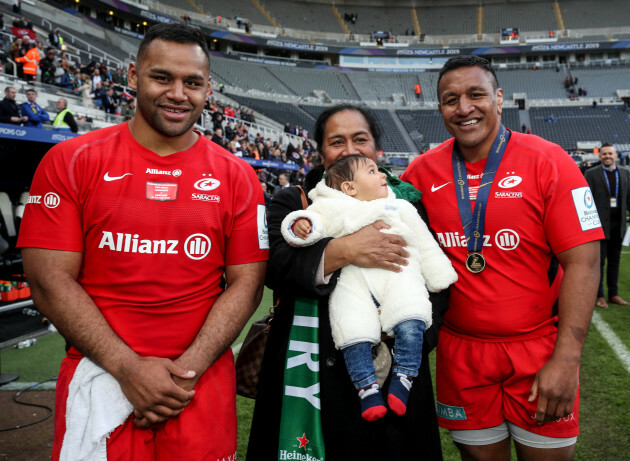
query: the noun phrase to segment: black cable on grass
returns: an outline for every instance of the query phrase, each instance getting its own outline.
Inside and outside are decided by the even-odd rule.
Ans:
[[[13,396],[13,401],[18,404],[28,406],[40,408],[47,410],[49,413],[44,417],[36,421],[21,425],[13,427],[4,428],[0,428],[0,432],[15,430],[23,428],[37,424],[43,422],[51,417],[53,413],[53,409],[49,407],[44,405],[36,404],[25,402],[18,400],[19,396],[23,393],[33,389],[34,388],[49,381],[54,381],[58,379],[55,377],[50,379],[34,384],[16,393],[14,397]]]

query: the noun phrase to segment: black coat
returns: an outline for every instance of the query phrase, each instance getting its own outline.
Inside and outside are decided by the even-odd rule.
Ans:
[[[590,187],[606,238],[608,240],[611,236],[611,219],[610,192],[604,176],[603,166],[599,165],[586,171],[585,176]],[[626,231],[626,220],[630,206],[630,171],[626,168],[618,166],[619,172],[619,186],[618,207],[620,207],[621,217],[620,230],[621,240],[624,236]]]
[[[11,117],[22,117],[20,110],[17,104],[14,100],[9,99],[5,97],[0,103],[0,123],[15,124],[20,124],[20,122],[11,121]]]
[[[401,417],[389,412],[381,421],[369,422],[362,419],[358,394],[348,375],[342,353],[335,349],[331,334],[327,299],[334,287],[338,274],[334,273],[328,286],[314,286],[314,278],[324,249],[330,238],[324,239],[310,247],[294,248],[286,243],[281,235],[280,226],[283,219],[289,212],[302,208],[299,189],[292,187],[281,190],[273,199],[267,213],[271,251],[266,283],[281,299],[273,321],[265,353],[247,454],[247,461],[278,460],[278,439],[282,402],[283,376],[289,331],[293,317],[293,305],[296,295],[319,299],[320,390],[322,427],[327,461],[378,460],[442,460],[442,454],[430,372],[427,355],[437,345],[437,329],[448,302],[446,293],[431,297],[434,315],[433,325],[425,334],[422,363],[419,375],[414,381],[406,415]],[[417,203],[421,217],[426,221],[424,209]],[[389,377],[382,390],[386,396]]]

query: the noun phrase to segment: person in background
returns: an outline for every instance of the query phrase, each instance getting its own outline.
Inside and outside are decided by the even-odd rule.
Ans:
[[[20,37],[16,37],[12,43],[9,48],[9,58],[17,64],[15,64],[16,68],[15,71],[18,78],[22,78],[24,76],[21,63],[17,62],[17,59],[25,55],[23,54],[22,47],[23,39]],[[13,74],[13,64],[7,62],[6,69],[7,74]]]
[[[5,97],[0,103],[0,123],[20,125],[28,120],[27,116],[22,115],[20,109],[15,100],[17,92],[15,88],[10,86],[5,88]]]
[[[74,114],[67,108],[68,103],[66,99],[62,97],[57,100],[56,105],[58,112],[53,122],[53,130],[60,131],[70,131],[74,133],[78,133],[78,126],[74,118]]]
[[[30,41],[28,50],[23,56],[16,58],[16,62],[22,64],[22,69],[24,76],[27,81],[32,82],[36,81],[39,64],[40,60],[40,56],[37,47],[37,43],[34,41]]]
[[[604,143],[599,150],[600,165],[585,171],[585,177],[591,189],[593,197],[601,222],[605,237],[600,243],[600,278],[596,302],[596,306],[605,309],[609,307],[604,296],[604,267],[606,264],[606,281],[608,297],[608,302],[627,307],[630,303],[619,296],[618,289],[619,268],[621,256],[622,242],[626,233],[628,213],[630,209],[630,170],[616,165],[617,153],[615,147],[609,143]]]
[[[291,186],[290,181],[290,176],[288,173],[284,172],[278,175],[278,184],[274,187],[273,194],[274,195],[276,194],[283,189],[287,188]]]
[[[125,121],[129,120],[134,117],[136,105],[135,98],[130,98],[127,102],[122,104],[121,112],[121,116],[124,122]]]
[[[58,31],[58,29],[54,28],[48,35],[49,42],[50,46],[55,47],[53,48],[59,49],[60,47],[60,37]]]
[[[261,187],[264,197],[266,206],[268,206],[271,199],[271,195],[268,191],[268,186],[266,182],[264,181],[260,181]]]
[[[49,114],[40,106],[36,103],[37,91],[31,88],[26,90],[27,102],[24,102],[20,107],[20,111],[22,115],[28,117],[23,126],[38,128],[42,128],[44,123],[50,120]]]
[[[41,73],[41,82],[46,84],[55,85],[55,75],[56,71],[55,58],[56,53],[54,48],[48,47],[46,51],[46,56],[39,62],[39,66]]]
[[[225,147],[225,141],[224,143],[223,133],[222,129],[219,127],[217,128],[216,128],[212,134],[211,139],[211,141],[222,147]]]

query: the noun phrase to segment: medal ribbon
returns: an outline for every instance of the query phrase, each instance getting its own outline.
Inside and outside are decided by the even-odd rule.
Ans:
[[[499,132],[493,143],[481,180],[475,204],[474,214],[471,207],[465,160],[457,150],[456,142],[454,143],[452,157],[456,194],[460,217],[467,240],[469,252],[481,252],[483,247],[483,237],[486,208],[492,183],[506,148],[510,133],[501,124]]]
[[[298,459],[320,461],[325,460],[325,450],[320,416],[321,410],[319,368],[319,340],[318,331],[319,327],[318,306],[316,299],[297,298],[295,302],[293,323],[290,330],[284,375],[282,408],[279,441],[278,459]]]

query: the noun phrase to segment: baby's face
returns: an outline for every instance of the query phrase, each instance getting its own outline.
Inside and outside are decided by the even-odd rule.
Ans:
[[[367,158],[366,161],[360,163],[354,175],[353,183],[357,192],[354,198],[364,201],[369,201],[381,198],[386,198],[388,195],[388,186],[385,174],[378,171],[378,168],[375,162]]]

